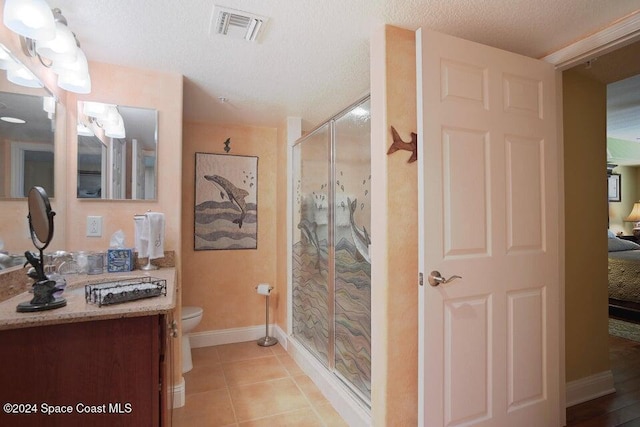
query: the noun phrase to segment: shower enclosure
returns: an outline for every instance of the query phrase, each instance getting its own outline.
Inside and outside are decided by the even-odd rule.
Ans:
[[[371,390],[371,268],[369,250],[371,239],[370,183],[371,175],[370,146],[370,96],[351,106],[296,142],[293,148],[293,229],[292,296],[293,336],[333,374],[366,404],[370,406]]]

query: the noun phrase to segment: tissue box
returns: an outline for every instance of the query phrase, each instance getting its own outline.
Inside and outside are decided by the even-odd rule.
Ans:
[[[108,249],[107,254],[107,272],[123,272],[132,271],[134,266],[133,255],[133,249]]]

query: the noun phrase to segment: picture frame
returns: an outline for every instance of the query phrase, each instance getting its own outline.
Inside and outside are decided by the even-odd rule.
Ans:
[[[194,250],[218,250],[257,249],[258,201],[258,157],[209,153],[195,153],[194,243]]]
[[[613,173],[608,176],[608,202],[621,202],[621,174]]]

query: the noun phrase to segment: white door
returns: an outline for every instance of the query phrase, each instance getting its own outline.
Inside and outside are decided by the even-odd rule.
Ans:
[[[551,64],[423,29],[417,32],[420,240],[420,270],[424,275],[424,285],[420,287],[420,423],[426,426],[556,426],[560,424],[559,390],[559,344],[558,175],[555,104],[555,73]],[[447,279],[456,274],[463,277],[435,287],[427,283],[430,271],[438,271]]]

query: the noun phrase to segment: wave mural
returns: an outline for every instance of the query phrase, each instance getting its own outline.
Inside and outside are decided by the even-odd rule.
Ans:
[[[371,264],[358,255],[355,244],[345,238],[336,244],[335,259],[336,278],[335,283],[335,369],[369,400],[371,393]]]
[[[369,263],[358,259],[357,250],[353,242],[344,238],[336,245],[335,256],[335,267],[336,271],[335,286],[335,369],[348,381],[367,398],[371,397],[371,302],[370,297],[371,267]],[[293,316],[294,336],[328,367],[329,320],[327,275],[328,271],[326,240],[320,240],[320,251],[311,243],[303,241],[297,242],[293,248]],[[321,257],[318,261],[318,251]]]
[[[232,203],[227,201],[223,202],[208,201],[195,206],[195,246],[199,249],[244,249],[257,247],[257,206],[252,203],[247,204],[242,229],[234,221],[238,218],[239,213]]]

